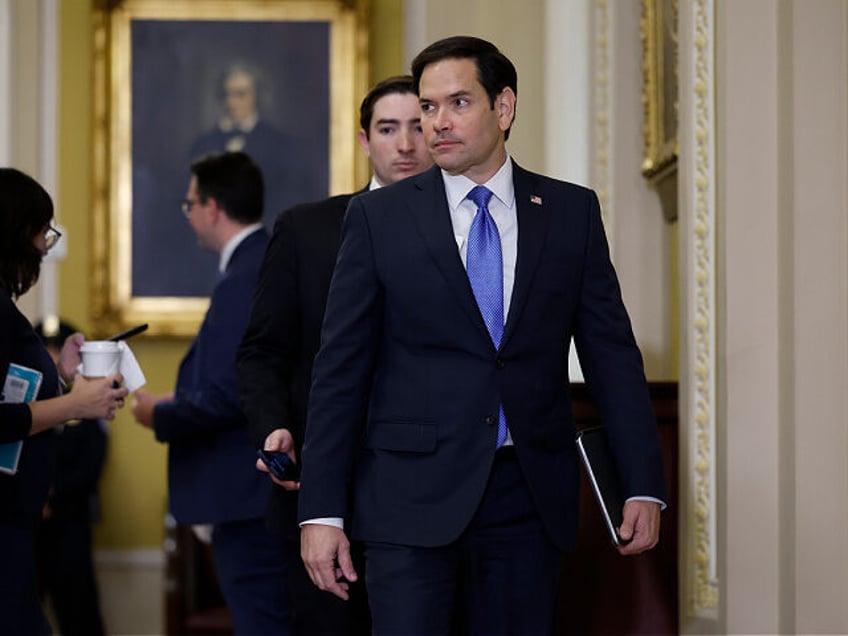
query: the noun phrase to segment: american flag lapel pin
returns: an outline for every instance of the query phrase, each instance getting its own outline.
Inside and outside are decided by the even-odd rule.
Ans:
[[[536,195],[531,195],[530,198],[530,202],[537,205],[542,205],[542,199],[540,196]]]

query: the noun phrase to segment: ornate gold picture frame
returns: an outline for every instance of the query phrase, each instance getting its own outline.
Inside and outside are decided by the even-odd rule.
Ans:
[[[114,332],[139,323],[148,323],[150,335],[188,336],[196,333],[217,275],[217,254],[201,249],[179,206],[189,183],[191,161],[210,151],[244,150],[261,166],[265,180],[265,222],[269,229],[280,210],[293,204],[354,190],[366,177],[356,149],[358,103],[368,86],[367,0],[98,0],[94,14],[94,226],[92,268],[92,318],[97,332]],[[241,129],[234,100],[251,95],[254,108]],[[239,74],[250,90],[238,87],[232,78]]]
[[[678,44],[677,29],[678,0],[642,0],[641,32],[643,59],[643,101],[644,117],[643,121],[644,151],[642,166],[642,174],[655,184],[675,169],[678,153],[678,90],[677,57]]]

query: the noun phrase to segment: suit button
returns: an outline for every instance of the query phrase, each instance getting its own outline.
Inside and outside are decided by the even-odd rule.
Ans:
[[[497,358],[495,363],[496,369],[500,370],[504,368],[505,366],[503,359],[499,358]]]
[[[497,418],[496,417],[492,415],[487,415],[484,420],[487,425],[493,425],[497,422]]]

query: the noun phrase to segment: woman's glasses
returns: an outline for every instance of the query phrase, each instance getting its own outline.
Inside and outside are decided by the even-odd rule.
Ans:
[[[49,250],[58,242],[62,235],[57,229],[52,226],[48,226],[45,232],[45,237],[46,249]]]

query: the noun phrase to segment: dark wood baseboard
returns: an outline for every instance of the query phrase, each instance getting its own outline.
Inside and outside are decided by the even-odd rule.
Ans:
[[[566,555],[563,565],[562,580],[557,616],[557,635],[643,634],[664,635],[678,634],[677,534],[678,408],[678,388],[676,383],[650,383],[650,390],[662,442],[663,458],[669,490],[669,507],[662,515],[660,543],[653,551],[634,557],[621,557],[607,538],[597,505],[583,474],[581,488],[581,517],[576,552]],[[601,424],[586,386],[576,383],[572,388],[573,409],[578,429]]]

